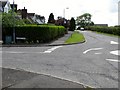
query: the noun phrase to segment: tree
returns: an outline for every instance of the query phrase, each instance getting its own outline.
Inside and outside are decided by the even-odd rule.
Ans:
[[[52,12],[49,16],[48,23],[50,23],[54,24],[55,22],[53,13]]]
[[[73,31],[74,31],[76,26],[75,21],[76,20],[72,17],[70,21],[70,30]]]
[[[8,27],[19,26],[17,25],[21,26],[19,25],[24,25],[26,24],[22,21],[24,20],[22,20],[18,17],[16,13],[14,13],[15,15],[14,19],[12,13],[13,12],[8,12],[10,13],[2,13],[2,25],[4,29],[4,27]],[[14,21],[13,22],[13,20],[14,20]]]
[[[81,26],[79,27],[84,27],[85,28],[87,26],[95,25],[94,24],[91,20],[92,15],[88,13],[86,13],[82,15],[77,17],[76,21],[77,25]]]

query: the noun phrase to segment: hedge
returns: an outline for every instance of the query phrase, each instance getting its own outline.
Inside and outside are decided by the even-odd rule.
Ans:
[[[92,31],[95,31],[105,33],[112,34],[120,36],[120,27],[111,27],[99,26],[91,26],[86,29],[88,29]]]
[[[65,28],[62,26],[57,26],[43,25],[27,25],[23,26],[17,26],[15,27],[15,31],[16,37],[24,37],[27,39],[25,40],[29,42],[29,43],[33,41],[35,44],[38,40],[40,42],[38,43],[43,43],[50,42],[50,41],[62,36],[65,34]],[[3,28],[3,41],[5,41],[5,37],[8,36],[12,36],[13,34],[12,35],[13,31],[13,28],[11,27],[7,27]]]

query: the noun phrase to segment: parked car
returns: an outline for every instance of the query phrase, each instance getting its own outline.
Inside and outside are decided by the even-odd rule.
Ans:
[[[84,30],[84,28],[82,27],[78,27],[77,30],[85,31]]]
[[[80,30],[83,31],[84,31],[84,28],[81,27]]]

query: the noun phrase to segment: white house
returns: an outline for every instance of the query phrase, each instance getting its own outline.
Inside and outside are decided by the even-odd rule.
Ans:
[[[11,10],[10,2],[7,0],[0,0],[0,12],[3,12],[8,13],[9,11],[10,10]]]
[[[38,24],[44,24],[45,22],[45,18],[46,17],[42,16],[35,14],[33,18],[31,19]]]

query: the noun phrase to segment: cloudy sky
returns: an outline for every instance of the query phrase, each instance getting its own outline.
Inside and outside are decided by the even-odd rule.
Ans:
[[[69,19],[72,17],[76,18],[76,17],[81,15],[85,13],[90,13],[92,16],[92,21],[97,24],[108,24],[110,26],[118,25],[118,3],[120,0],[14,0],[17,5],[18,3],[18,8],[20,9],[24,8],[24,6],[27,8],[29,13],[34,13],[45,16],[46,20],[48,19],[50,13],[53,13],[55,17],[55,19],[59,16],[63,16],[64,8],[65,10],[65,16],[68,20]],[[13,0],[9,0],[11,4],[13,1]],[[65,9],[68,8],[70,9]]]

